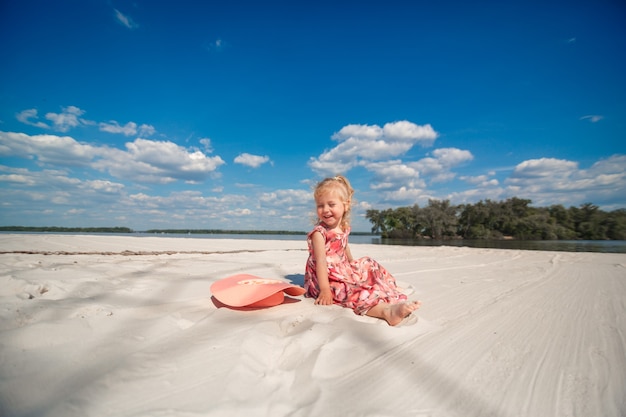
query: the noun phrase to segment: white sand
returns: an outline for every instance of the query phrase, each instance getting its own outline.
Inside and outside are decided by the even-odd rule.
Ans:
[[[389,269],[412,299],[421,299],[424,305],[415,318],[395,329],[376,319],[357,316],[345,308],[315,306],[309,298],[263,310],[239,311],[215,307],[208,289],[213,281],[241,272],[302,283],[306,253],[305,241],[282,241],[38,235],[0,235],[0,292],[0,415],[5,416],[430,416],[626,416],[626,254],[575,253],[435,247],[400,247],[351,244],[354,256],[371,255]]]

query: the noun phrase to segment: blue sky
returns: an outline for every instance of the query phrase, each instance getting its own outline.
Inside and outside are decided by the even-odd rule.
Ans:
[[[536,206],[595,204],[608,211],[626,207],[626,3],[618,0],[556,2],[512,1],[371,2],[343,1],[294,2],[208,1],[21,0],[0,2],[0,203],[0,224],[35,226],[126,226],[138,231],[153,228],[190,228],[310,230],[313,210],[312,185],[325,176],[344,173],[357,189],[353,230],[368,231],[371,225],[363,216],[367,209],[429,204],[428,199],[449,199],[454,204],[519,197],[531,199]]]

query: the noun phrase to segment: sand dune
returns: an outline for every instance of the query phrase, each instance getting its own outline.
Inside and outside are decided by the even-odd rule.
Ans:
[[[401,247],[351,244],[354,256],[373,256],[395,276],[409,298],[423,300],[422,308],[398,327],[391,327],[379,320],[358,316],[343,308],[315,306],[312,300],[298,297],[270,309],[239,311],[221,307],[212,300],[209,287],[216,280],[240,272],[301,283],[307,254],[305,241],[279,241],[52,235],[0,235],[0,416],[533,416],[625,416],[626,406],[626,254],[546,252],[445,247]]]

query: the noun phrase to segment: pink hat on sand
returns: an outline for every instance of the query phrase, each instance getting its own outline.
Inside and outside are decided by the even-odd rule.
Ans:
[[[305,294],[305,289],[299,286],[281,280],[267,279],[252,275],[246,274],[239,274],[216,281],[212,284],[210,289],[214,297],[220,302],[231,307],[251,307],[255,308],[276,306],[284,302],[284,293],[292,296],[297,296]]]

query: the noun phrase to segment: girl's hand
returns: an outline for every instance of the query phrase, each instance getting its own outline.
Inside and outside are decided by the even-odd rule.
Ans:
[[[316,306],[317,305],[332,305],[333,303],[333,298],[330,289],[326,290],[322,290],[319,295],[315,301]]]

